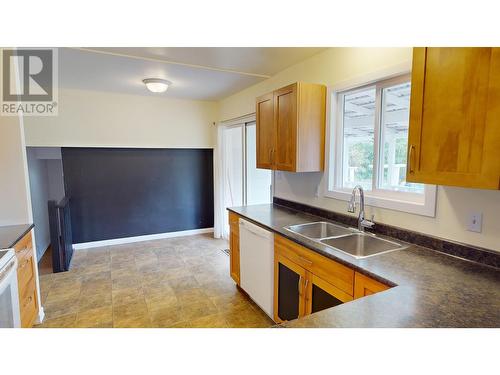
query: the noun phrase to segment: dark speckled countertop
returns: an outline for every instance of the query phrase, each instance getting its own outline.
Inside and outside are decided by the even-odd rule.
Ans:
[[[26,233],[35,226],[32,224],[21,224],[23,225],[18,225],[0,226],[0,249],[10,248],[14,246],[14,244],[18,242]]]
[[[234,212],[261,226],[280,234],[312,250],[376,279],[396,286],[388,290],[331,308],[281,325],[285,327],[496,327],[500,327],[500,270],[411,244],[405,249],[362,259],[356,259],[346,254],[285,230],[285,226],[317,221],[330,221],[317,216],[307,214],[277,205],[268,204],[229,208]]]

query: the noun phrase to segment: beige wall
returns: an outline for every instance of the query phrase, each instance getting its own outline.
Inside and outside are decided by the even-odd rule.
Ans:
[[[217,102],[181,100],[160,97],[129,95],[93,91],[63,89],[59,90],[59,115],[54,117],[25,117],[26,144],[30,146],[117,147],[208,148],[215,146],[215,131],[212,123],[217,120]]]
[[[26,152],[24,146],[24,138],[20,121],[17,117],[8,117],[0,116],[0,225],[6,225],[26,223],[31,222],[31,210],[27,185],[28,181],[26,174]]]
[[[28,223],[32,221],[31,209],[27,171],[27,164],[22,117],[0,116],[0,225],[7,225]],[[0,77],[0,88],[3,84],[1,74]]]
[[[448,187],[438,187],[436,217],[432,218],[390,210],[372,207],[368,207],[368,215],[374,214],[376,221],[462,242],[500,251],[500,192]],[[395,66],[409,65],[411,61],[411,48],[331,48],[281,72],[271,78],[220,101],[220,120],[225,120],[254,112],[254,101],[256,96],[296,81],[303,81],[321,83],[331,86]],[[275,195],[284,198],[339,212],[346,213],[346,202],[321,196],[315,197],[318,186],[325,183],[324,173],[294,173],[278,172],[275,178]],[[469,212],[483,212],[483,229],[481,234],[466,231],[466,219]]]

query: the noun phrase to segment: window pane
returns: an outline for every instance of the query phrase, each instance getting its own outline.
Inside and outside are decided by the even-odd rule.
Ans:
[[[374,132],[375,98],[376,92],[375,88],[369,88],[347,94],[342,95],[343,101],[343,124],[342,187],[347,188],[351,188],[358,184],[366,190],[372,190],[374,151]]]
[[[424,192],[424,185],[415,183],[406,182],[406,171],[408,140],[410,93],[411,86],[410,81],[385,88],[382,91],[382,102],[380,143],[381,148],[379,188],[389,190],[422,193]]]

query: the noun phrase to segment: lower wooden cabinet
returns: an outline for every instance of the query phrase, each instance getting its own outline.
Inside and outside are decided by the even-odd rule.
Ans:
[[[380,292],[390,288],[388,286],[357,272],[355,276],[354,295],[354,299],[360,298]]]
[[[279,253],[275,253],[275,267],[274,318],[275,322],[282,322],[299,318],[305,315],[306,307],[306,302],[304,293],[307,276],[307,271],[302,267],[289,260]]]
[[[17,276],[18,280],[19,299],[19,303],[21,319],[21,326],[24,328],[32,327],[35,321],[38,311],[38,301],[36,287],[36,276],[35,265],[31,232],[28,232],[25,236],[14,245],[18,262]]]
[[[275,283],[274,320],[277,322],[283,322],[299,318],[352,300],[353,297],[332,285],[293,262],[282,255],[277,254],[275,264]]]
[[[317,276],[313,274],[309,273],[306,285],[305,291],[306,311],[306,315],[339,305],[346,302],[353,300],[352,296],[346,293]]]
[[[21,327],[24,328],[31,328],[35,321],[37,315],[38,309],[38,302],[35,283],[30,283],[28,287],[20,292],[20,303]]]
[[[274,295],[274,321],[280,323],[295,319],[369,295],[388,289],[389,287],[330,259],[320,255],[279,235],[275,235],[275,264]]]
[[[366,296],[388,289],[388,286],[321,255],[281,236],[276,234],[274,241],[275,254],[274,261],[274,320],[278,323],[292,320]],[[229,211],[230,238],[229,242],[230,250],[230,275],[239,287],[240,284],[240,257],[239,234],[239,215]]]
[[[230,236],[229,240],[230,254],[230,274],[231,278],[235,281],[238,286],[240,285],[240,262],[239,239],[239,217],[236,213],[229,212],[229,216]]]
[[[275,265],[274,320],[279,323],[299,318],[309,314],[353,300],[352,293],[353,289],[354,271],[307,249],[279,235],[275,235]]]

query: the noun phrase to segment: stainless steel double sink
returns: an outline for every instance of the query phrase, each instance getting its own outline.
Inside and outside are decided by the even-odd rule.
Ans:
[[[370,233],[365,233],[353,228],[349,228],[327,222],[314,222],[310,223],[288,226],[284,228],[287,230],[345,253],[359,259],[381,254],[402,249],[406,247],[398,243],[382,238]]]

